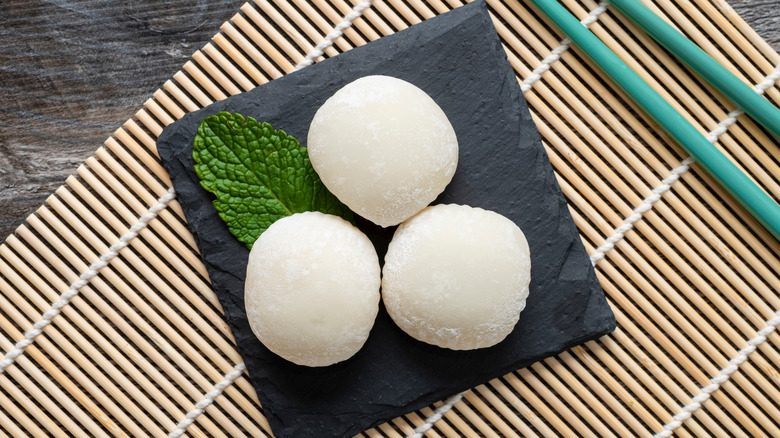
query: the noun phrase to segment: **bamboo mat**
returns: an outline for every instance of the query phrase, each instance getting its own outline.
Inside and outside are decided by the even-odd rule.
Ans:
[[[669,139],[525,1],[491,0],[488,5],[539,129],[580,233],[618,320],[617,332],[363,433],[365,437],[541,436],[728,436],[780,437],[780,338],[774,327],[780,323],[780,245]],[[188,112],[279,77],[310,59],[332,56],[461,5],[461,1],[378,0],[370,4],[353,0],[258,0],[247,5],[169,81],[0,247],[0,375],[0,437],[205,436],[270,436],[268,425],[247,377],[168,179],[155,154],[155,140],[164,126]],[[566,6],[774,198],[780,198],[780,144],[675,60],[614,10],[589,0],[562,0]],[[721,0],[643,1],[774,103],[780,105],[779,56]]]

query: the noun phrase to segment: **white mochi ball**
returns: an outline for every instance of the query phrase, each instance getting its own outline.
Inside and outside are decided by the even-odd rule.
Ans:
[[[321,106],[312,120],[308,134],[307,147],[311,163],[326,187],[354,212],[383,227],[396,225],[420,211],[435,199],[450,182],[457,167],[458,147],[455,133],[446,115],[430,96],[414,85],[396,78],[384,76],[367,76],[354,81],[340,89]]]
[[[413,337],[423,342],[455,350],[465,350],[489,347],[499,343],[513,330],[525,305],[529,290],[531,262],[529,248],[524,234],[512,221],[497,213],[467,206],[453,205],[435,205],[427,208],[401,225],[396,231],[388,249],[383,269],[382,292],[384,304],[392,318],[400,328]]]
[[[380,269],[376,252],[370,240],[360,231],[348,222],[338,217],[317,212],[306,212],[283,218],[271,225],[255,242],[249,255],[245,288],[245,303],[249,323],[256,336],[271,351],[296,364],[314,367],[330,365],[350,358],[363,346],[374,323],[378,311],[380,279]]]

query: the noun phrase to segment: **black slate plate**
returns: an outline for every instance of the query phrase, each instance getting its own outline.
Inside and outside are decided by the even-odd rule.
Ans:
[[[616,324],[576,230],[538,134],[483,2],[478,1],[269,83],[196,112],[167,127],[158,140],[159,153],[171,178],[234,336],[269,421],[277,437],[345,437],[414,410],[612,331]],[[248,250],[229,233],[211,204],[212,196],[200,188],[191,157],[192,143],[199,121],[222,110],[241,113],[269,123],[305,142],[309,124],[317,108],[341,86],[370,73],[401,77],[426,91],[444,109],[456,131],[460,147],[459,167],[453,180],[436,202],[466,204],[496,211],[515,221],[526,234],[532,254],[532,277],[530,298],[513,333],[499,345],[478,351],[456,352],[427,345],[410,338],[394,325],[382,307],[365,347],[350,360],[325,368],[298,367],[270,353],[252,334],[245,316],[242,293]],[[382,260],[394,229],[382,229],[358,217],[358,226],[372,239]]]

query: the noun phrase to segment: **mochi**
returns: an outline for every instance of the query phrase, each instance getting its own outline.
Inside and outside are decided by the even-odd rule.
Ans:
[[[299,365],[314,367],[331,365],[352,357],[364,344],[374,323],[378,311],[380,280],[380,268],[376,251],[368,238],[350,223],[338,217],[317,212],[305,212],[286,217],[273,223],[254,243],[249,255],[245,285],[245,306],[250,327],[263,345],[281,357]]]
[[[389,245],[382,274],[382,298],[390,316],[401,329],[417,340],[453,350],[467,350],[494,346],[512,332],[526,303],[531,275],[530,251],[525,236],[516,224],[498,213],[462,205],[436,205],[425,209],[399,226]]]
[[[456,134],[445,113],[424,91],[412,84],[397,78],[377,75],[363,77],[352,82],[340,89],[319,108],[310,125],[307,140],[308,153],[312,164],[325,186],[354,212],[383,227],[396,225],[420,211],[433,201],[449,184],[457,167],[458,149]]]

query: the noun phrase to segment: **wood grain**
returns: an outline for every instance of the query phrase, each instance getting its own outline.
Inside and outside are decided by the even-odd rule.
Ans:
[[[97,2],[89,0],[6,0],[0,10],[0,171],[0,241],[4,239],[58,187],[89,156],[168,79],[218,30],[220,24],[236,13],[243,1],[233,0],[187,0],[137,1],[113,0]]]
[[[145,0],[141,1],[115,0],[96,2],[89,0],[5,0],[0,11],[0,168],[0,241],[4,239],[85,161],[119,125],[132,116],[142,103],[186,62],[192,52],[204,45],[224,21],[236,13],[243,1],[233,0]],[[735,8],[776,50],[780,50],[780,19],[777,13],[780,1],[729,0]]]
[[[772,45],[775,50],[780,51],[780,0],[767,1],[747,0],[729,0],[729,4],[768,42]]]
[[[590,255],[612,235],[621,240],[595,268],[620,325],[614,333],[469,391],[428,431],[430,436],[454,438],[465,436],[651,436],[667,424],[726,368],[731,373],[694,415],[673,432],[676,437],[780,437],[780,335],[775,331],[765,337],[780,305],[780,244],[695,164],[621,237],[614,232],[681,162],[685,152],[658,132],[628,99],[575,50],[567,50],[525,95],[577,228]],[[115,257],[0,377],[0,436],[163,436],[240,361],[177,201],[173,202]],[[357,0],[258,0],[242,8],[247,21],[225,26],[219,40],[189,65],[201,78],[178,75],[137,113],[139,125],[131,123],[85,164],[0,247],[0,350],[8,353],[76,279],[166,191],[164,170],[146,153],[154,141],[143,130],[159,134],[161,124],[196,107],[199,93],[219,98],[225,78],[212,61],[231,76],[271,78],[279,74],[277,45],[297,63]],[[732,108],[631,24],[612,14],[603,14],[590,29],[701,130],[715,129]],[[753,84],[780,64],[780,56],[756,36],[730,9],[721,15],[726,0],[646,0]],[[563,36],[540,20],[527,0],[488,0],[511,65],[523,84],[558,45]],[[221,394],[185,433],[191,437],[270,436],[269,426],[247,377],[243,376]],[[460,5],[464,0],[379,0],[329,49],[332,53],[358,46]],[[780,200],[780,150],[775,139],[746,117],[741,117],[718,137],[718,144],[773,196]],[[442,406],[440,402],[358,435],[393,438],[410,435]],[[558,0],[583,19],[599,0]],[[241,53],[237,29],[258,43],[253,62]],[[740,363],[748,344],[761,344],[732,374],[730,364]],[[774,86],[765,93],[773,103],[780,104],[780,91]],[[228,93],[238,92],[248,81],[235,80]],[[265,16],[273,16],[279,27],[267,25]]]

